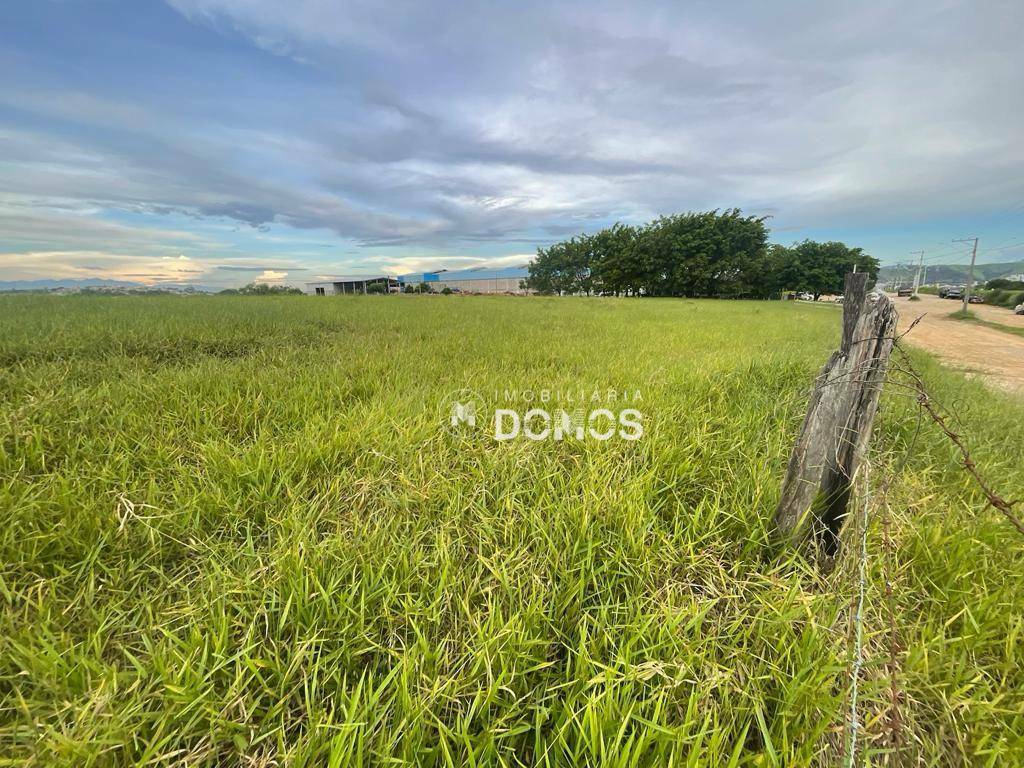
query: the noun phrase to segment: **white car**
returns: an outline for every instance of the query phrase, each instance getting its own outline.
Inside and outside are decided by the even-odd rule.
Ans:
[[[1024,315],[1024,303],[1022,303],[1017,305],[1014,309],[1014,313],[1017,315]]]

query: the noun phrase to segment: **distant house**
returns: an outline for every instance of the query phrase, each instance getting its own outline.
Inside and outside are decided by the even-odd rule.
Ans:
[[[383,273],[379,274],[338,276],[322,281],[306,283],[305,288],[305,293],[312,295],[364,294],[369,292],[371,286],[380,285],[389,293],[398,292],[401,288],[401,280],[398,276]]]

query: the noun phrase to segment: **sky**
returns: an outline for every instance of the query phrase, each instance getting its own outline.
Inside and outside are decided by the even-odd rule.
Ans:
[[[1020,0],[957,2],[725,2],[480,2],[295,0],[7,0],[0,4],[0,280],[91,278],[233,286],[256,281],[297,284],[331,275],[526,263],[539,246],[618,222],[640,223],[662,214],[733,207],[768,218],[773,242],[837,239],[865,249],[884,263],[908,262],[919,248],[930,263],[964,263],[970,248],[952,239],[979,236],[979,262],[1024,259],[1024,4]]]

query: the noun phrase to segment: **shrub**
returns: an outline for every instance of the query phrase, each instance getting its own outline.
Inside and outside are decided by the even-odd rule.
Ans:
[[[1004,278],[999,278],[997,279],[990,280],[986,283],[985,287],[989,289],[996,289],[1016,291],[1024,290],[1024,281],[1009,280]]]
[[[241,288],[235,289],[226,289],[219,292],[224,295],[302,295],[303,291],[295,287],[280,285],[271,285],[264,283],[251,283]]]
[[[1002,289],[990,290],[984,289],[977,292],[983,297],[987,303],[994,305],[1011,309],[1024,301],[1024,291]]]

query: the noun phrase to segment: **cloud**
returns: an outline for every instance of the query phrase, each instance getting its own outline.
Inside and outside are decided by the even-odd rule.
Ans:
[[[441,269],[467,269],[479,267],[485,268],[520,267],[527,265],[533,259],[533,254],[515,254],[491,258],[471,257],[447,254],[446,255],[401,257],[383,256],[368,258],[368,262],[379,264],[381,269],[390,273],[399,274],[434,271]]]
[[[771,213],[778,232],[835,228],[864,232],[997,210],[1024,199],[1024,103],[1013,97],[1024,62],[1018,38],[1024,11],[1020,3],[935,2],[820,4],[605,2],[486,4],[469,13],[459,4],[405,1],[382,10],[378,3],[312,0],[170,0],[167,7],[103,4],[82,15],[51,14],[13,47],[0,73],[0,167],[7,199],[0,197],[0,250],[24,253],[190,254],[224,279],[246,272],[294,273],[335,263],[335,254],[312,255],[302,238],[331,239],[330,247],[358,251],[341,272],[360,264],[437,266],[530,253],[538,245],[618,220],[641,221],[662,213],[738,205],[752,213]],[[237,262],[223,258],[239,242],[268,257]],[[117,17],[155,14],[143,37]],[[73,27],[96,44],[78,49],[58,44]],[[140,229],[119,223],[125,217],[144,217],[151,225]],[[211,228],[224,221],[242,232],[212,234]]]
[[[115,281],[125,280],[153,284],[164,282],[192,282],[211,272],[210,267],[185,256],[155,258],[139,254],[122,254],[114,255],[103,252],[87,251],[30,251],[19,253],[0,253],[0,272],[5,280],[30,280],[42,277],[75,279],[92,278]]]
[[[178,254],[185,248],[213,248],[219,244],[197,233],[186,230],[163,227],[140,227],[102,219],[94,206],[83,201],[54,198],[40,199],[0,193],[0,246],[16,246],[26,250],[54,250],[61,249],[103,252],[111,254],[130,254],[145,252],[152,255],[167,254]]]
[[[281,284],[289,274],[287,272],[271,270],[264,270],[261,274],[254,278],[253,282],[272,284]]]
[[[281,271],[285,272],[306,271],[307,268],[298,266],[272,266],[253,264],[217,264],[216,269],[224,271],[249,272],[255,272],[272,271],[276,272]]]
[[[361,196],[382,200],[390,194],[442,216],[435,235],[476,240],[517,236],[537,225],[563,228],[565,215],[602,211],[608,216],[640,217],[681,208],[736,204],[779,208],[785,217],[805,213],[828,220],[881,219],[985,208],[1006,188],[1018,190],[1024,152],[1016,137],[1024,113],[1004,98],[1024,61],[1009,18],[1024,19],[1020,4],[1003,3],[980,9],[969,3],[861,4],[843,9],[802,7],[799,27],[784,22],[787,13],[752,5],[727,16],[713,7],[644,3],[629,13],[611,4],[517,4],[514,15],[499,7],[466,16],[456,7],[412,3],[400,14],[375,14],[372,4],[300,2],[284,7],[266,0],[179,0],[174,4],[192,18],[225,22],[246,34],[273,38],[327,64],[341,57],[370,61],[396,87],[365,90],[364,102],[380,111],[335,132],[341,140],[324,146],[341,163],[324,174],[340,192],[361,184]],[[363,160],[377,178],[365,179],[347,164]],[[976,191],[951,201],[949,191],[966,187]],[[429,76],[446,85],[421,87]]]

